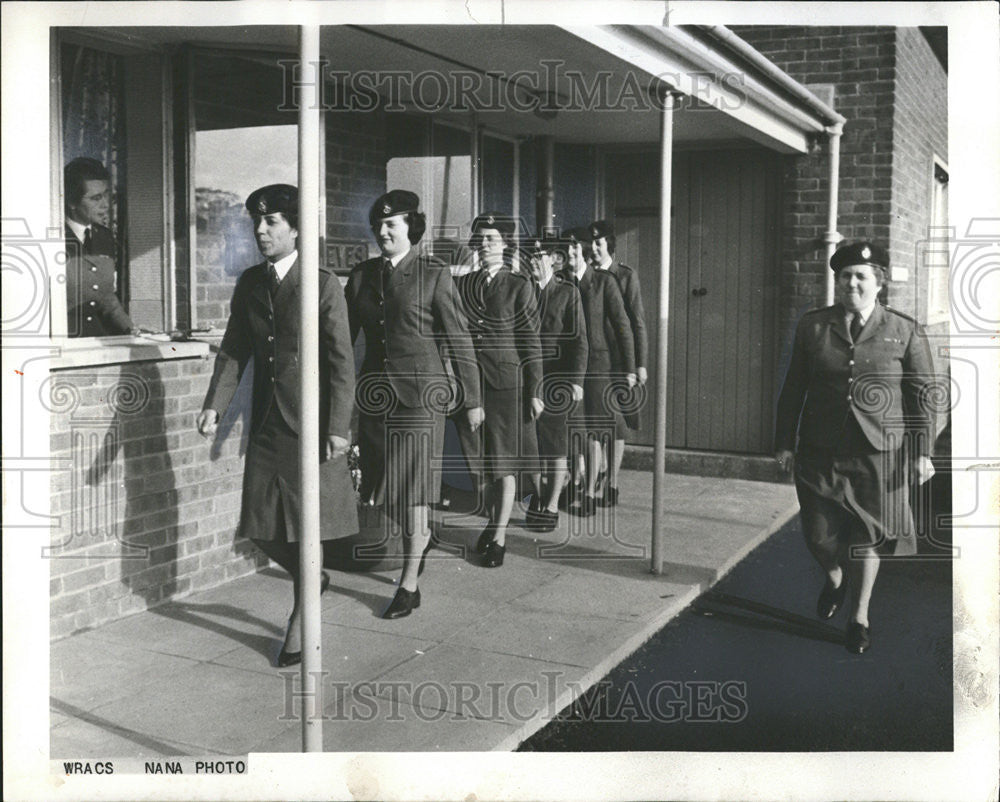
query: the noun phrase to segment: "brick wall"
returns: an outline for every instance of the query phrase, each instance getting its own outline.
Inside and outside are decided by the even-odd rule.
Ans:
[[[907,268],[910,274],[908,282],[893,284],[894,295],[890,303],[924,320],[927,313],[926,278],[917,271],[916,247],[926,236],[931,214],[934,155],[947,162],[947,76],[923,35],[915,28],[901,28],[897,30],[895,106],[893,133],[892,214],[890,234],[890,249],[892,264]]]
[[[929,217],[931,150],[946,159],[946,74],[917,28],[737,26],[733,30],[789,75],[805,85],[833,84],[833,107],[847,119],[842,136],[838,230],[848,241],[866,238],[888,244],[894,264],[910,267],[910,279],[890,286],[890,304],[922,318],[925,312],[914,305],[914,286],[918,276],[913,264],[913,247]],[[822,299],[827,271],[822,235],[826,226],[829,156],[825,141],[816,154],[786,158],[781,329],[785,330],[804,309]]]
[[[834,89],[833,107],[847,119],[841,141],[840,191],[838,229],[849,240],[867,238],[883,242],[890,239],[892,178],[892,117],[895,71],[895,31],[891,28],[806,27],[781,26],[737,26],[734,31],[797,81],[807,85],[832,84]],[[781,309],[779,325],[787,333],[804,310],[823,302],[828,270],[822,236],[826,229],[829,167],[829,150],[824,140],[815,154],[785,158],[784,180]]]
[[[204,440],[193,428],[212,369],[212,359],[195,358],[170,361],[154,361],[55,371],[50,378],[52,482],[52,514],[57,517],[50,546],[51,637],[57,638],[253,572],[267,562],[247,541],[236,540],[243,468],[242,409],[249,409],[244,392],[223,421],[216,442]]]
[[[325,114],[326,128],[326,147],[327,237],[367,244],[373,253],[375,246],[368,224],[368,212],[375,199],[386,191],[386,114],[380,111],[366,112],[351,112],[331,110]],[[412,119],[408,119],[407,124],[413,125]]]

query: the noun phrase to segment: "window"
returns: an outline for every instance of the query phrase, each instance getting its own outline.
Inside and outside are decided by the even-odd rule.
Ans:
[[[61,29],[55,33],[54,68],[56,72],[54,107],[58,110],[60,124],[51,128],[54,162],[64,167],[74,160],[86,160],[84,170],[61,170],[55,183],[62,198],[62,220],[67,251],[65,292],[52,295],[51,335],[87,338],[127,333],[135,327],[161,333],[173,326],[172,285],[168,272],[170,227],[166,213],[168,150],[171,123],[165,55],[155,44],[138,44],[103,29],[96,34],[88,29]],[[88,202],[81,203],[86,189]]]
[[[927,246],[924,255],[926,282],[926,320],[929,325],[950,319],[950,305],[949,282],[950,278],[949,259],[952,235],[948,225],[948,187],[949,177],[946,167],[940,159],[935,158],[933,168],[931,203]]]
[[[212,53],[196,51],[191,54],[193,123],[189,143],[193,197],[192,266],[189,302],[192,329],[224,329],[229,316],[229,305],[235,283],[244,270],[262,260],[253,237],[252,220],[244,205],[247,196],[258,187],[274,183],[298,184],[297,112],[280,110],[283,74],[277,62],[282,56],[275,54]]]

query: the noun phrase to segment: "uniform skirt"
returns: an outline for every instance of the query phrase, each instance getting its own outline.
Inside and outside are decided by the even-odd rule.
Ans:
[[[239,530],[239,535],[250,539],[289,542],[299,542],[300,490],[298,459],[299,437],[288,425],[276,406],[272,405],[270,412],[258,431],[250,435],[246,456]],[[319,470],[320,505],[320,540],[335,540],[357,534],[358,528],[356,497],[348,468],[346,454],[320,463]]]
[[[533,472],[537,469],[538,449],[535,425],[525,407],[521,391],[517,389],[506,389],[498,390],[484,385],[482,396],[485,419],[481,427],[474,433],[466,426],[460,426],[459,431],[467,463],[471,472],[492,480],[524,471]]]
[[[385,505],[388,514],[399,520],[398,516],[409,507],[436,503],[440,498],[441,470],[440,466],[443,447],[445,419],[443,414],[420,407],[408,407],[395,403],[387,413],[375,415],[363,413],[359,415],[359,443],[361,470],[361,497],[364,502]]]
[[[623,399],[627,398],[628,388],[624,377],[597,377],[587,376],[584,380],[584,396],[582,408],[578,408],[573,417],[586,428],[588,435],[603,441],[613,435],[613,439],[624,439],[628,430],[622,411]]]
[[[796,454],[795,481],[805,536],[820,549],[834,555],[843,544],[875,546],[880,553],[903,556],[916,554],[915,528],[909,501],[909,460],[903,448],[887,452],[870,451],[862,454],[840,454],[830,450],[802,446]]]

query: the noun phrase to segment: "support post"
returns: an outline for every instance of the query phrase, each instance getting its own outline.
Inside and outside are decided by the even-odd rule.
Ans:
[[[323,750],[322,713],[320,588],[321,550],[319,535],[319,367],[318,324],[319,264],[320,174],[319,170],[320,120],[320,34],[318,25],[302,25],[300,29],[300,67],[303,83],[300,90],[298,115],[299,205],[298,247],[300,271],[299,359],[300,369],[299,475],[300,479],[300,561],[299,604],[302,635],[301,691],[303,752],[318,752]]]
[[[667,385],[669,314],[672,171],[674,93],[668,90],[664,96],[661,117],[660,164],[660,261],[657,315],[654,461],[651,554],[651,573],[658,575],[662,574],[663,556],[663,534],[664,524],[663,501],[666,484],[665,458],[667,427]]]
[[[840,240],[840,236],[837,231],[839,184],[840,145],[843,126],[839,123],[828,128],[829,138],[830,164],[827,229],[824,236],[824,240],[826,244],[826,265],[828,265]],[[830,307],[834,302],[834,275],[832,270],[826,270],[825,305]]]
[[[546,228],[552,226],[554,218],[554,139],[548,135],[537,138],[537,184],[538,188],[536,198],[536,232],[540,237]]]

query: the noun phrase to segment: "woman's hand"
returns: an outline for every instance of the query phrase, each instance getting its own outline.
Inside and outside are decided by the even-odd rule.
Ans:
[[[531,415],[533,420],[537,420],[545,409],[542,399],[535,397],[533,397],[530,402],[531,408]]]
[[[467,418],[471,431],[475,432],[482,424],[485,416],[484,409],[481,407],[476,407],[467,409]]]
[[[578,402],[582,401],[584,396],[584,390],[582,386],[577,384],[572,384],[572,395],[573,401]]]
[[[775,457],[776,461],[784,473],[788,473],[791,471],[794,464],[794,456],[792,451],[788,450],[781,450],[776,452]]]
[[[921,485],[931,479],[935,474],[935,470],[931,459],[927,456],[921,456],[917,458],[915,465],[915,471],[917,483]]]
[[[335,435],[328,435],[324,444],[324,448],[323,461],[327,461],[347,453],[350,445],[348,439]]]
[[[199,414],[197,418],[196,424],[198,432],[204,437],[209,437],[215,434],[219,416],[215,409],[204,409]]]

